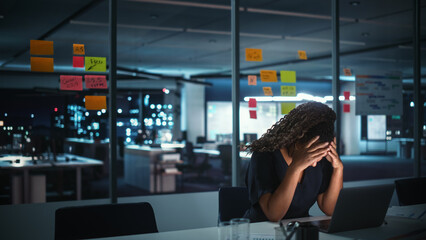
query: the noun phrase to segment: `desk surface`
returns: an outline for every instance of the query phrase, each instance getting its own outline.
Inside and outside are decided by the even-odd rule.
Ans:
[[[57,161],[49,160],[42,160],[32,161],[32,157],[25,156],[19,155],[4,155],[0,156],[0,169],[15,169],[34,168],[57,167],[79,167],[92,166],[103,165],[102,161],[80,156],[69,154],[62,154],[57,156]],[[70,161],[65,161],[67,157]],[[19,162],[15,161],[19,159]]]

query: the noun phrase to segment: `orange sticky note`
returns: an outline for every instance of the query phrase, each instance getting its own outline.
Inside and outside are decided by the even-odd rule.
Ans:
[[[97,110],[106,109],[106,96],[85,96],[85,106],[86,110]]]
[[[298,50],[299,59],[303,60],[307,60],[307,56],[306,51],[302,50]]]
[[[250,118],[251,119],[257,119],[257,111],[255,110],[249,110]]]
[[[33,55],[52,55],[54,54],[53,45],[53,41],[35,40],[30,40],[30,54]]]
[[[260,70],[260,75],[262,83],[263,82],[277,82],[277,72],[274,70]]]
[[[248,75],[248,85],[257,85],[257,76],[255,75]]]
[[[247,48],[246,47],[245,52],[246,61],[263,61],[262,50],[263,49],[257,49]]]
[[[104,75],[85,75],[85,84],[87,89],[107,89],[107,85],[106,76]]]
[[[267,96],[273,96],[273,93],[271,87],[263,87],[264,95]]]
[[[347,68],[344,68],[343,71],[345,76],[352,76],[351,69]]]
[[[31,61],[30,59],[31,65],[31,71],[38,72],[53,72],[54,70],[54,62],[53,58],[34,57],[31,57]]]
[[[85,49],[84,44],[73,44],[73,54],[76,55],[85,55]]]
[[[83,89],[82,80],[82,76],[63,75],[60,75],[60,90],[65,90],[82,91]]]

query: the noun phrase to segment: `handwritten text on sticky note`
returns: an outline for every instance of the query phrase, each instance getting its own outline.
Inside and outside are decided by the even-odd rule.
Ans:
[[[256,108],[257,106],[257,100],[254,98],[249,98],[249,100],[248,104],[249,108]]]
[[[105,72],[106,70],[106,58],[104,57],[87,57],[86,55],[85,60],[85,69],[86,71],[90,71]]]
[[[344,68],[343,71],[345,76],[352,76],[351,69],[347,68]]]
[[[264,95],[267,96],[273,96],[273,93],[271,87],[263,87]]]
[[[60,75],[60,90],[66,90],[81,91],[83,90],[82,77],[82,76],[63,75]]]
[[[83,56],[82,56],[73,56],[73,67],[76,68],[84,68],[84,63],[85,65],[84,58]]]
[[[31,71],[38,72],[53,72],[54,70],[54,59],[52,58],[35,57],[31,57],[30,61],[31,63]]]
[[[343,94],[344,92],[344,96],[345,100],[350,100],[350,91],[344,91]]]
[[[296,96],[296,86],[281,86],[281,96]]]
[[[296,103],[281,103],[281,114],[287,114],[296,107]]]
[[[260,70],[260,75],[262,83],[263,82],[277,82],[277,74],[275,70]]]
[[[262,53],[262,49],[257,49],[247,48],[246,47],[245,52],[246,61],[262,61],[263,59]]]
[[[251,119],[257,119],[257,111],[255,110],[249,110],[250,118]]]
[[[248,85],[257,85],[257,76],[255,75],[248,75]]]
[[[299,59],[303,60],[307,60],[307,56],[306,51],[302,50],[298,50],[298,53]]]
[[[106,76],[104,75],[85,75],[85,84],[87,89],[107,89],[107,85]]]
[[[30,54],[33,55],[52,55],[54,54],[53,45],[53,41],[35,40],[30,40]]]
[[[85,106],[86,110],[97,110],[106,109],[106,96],[85,96]]]
[[[73,54],[76,55],[85,55],[85,49],[84,44],[73,44]]]
[[[294,71],[280,71],[280,74],[281,82],[294,83],[296,82],[296,72]]]

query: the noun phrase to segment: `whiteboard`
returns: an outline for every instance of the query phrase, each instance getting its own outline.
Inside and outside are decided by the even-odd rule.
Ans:
[[[403,106],[402,83],[402,79],[380,78],[360,78],[356,77],[356,115],[403,115]]]

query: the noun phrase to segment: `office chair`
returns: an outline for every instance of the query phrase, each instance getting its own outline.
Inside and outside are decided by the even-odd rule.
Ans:
[[[218,220],[219,222],[232,220],[230,219],[235,218],[242,218],[246,210],[250,208],[250,205],[248,191],[246,187],[223,187],[219,189],[219,215]]]
[[[202,155],[199,159],[193,150],[193,146],[192,142],[186,142],[185,147],[183,153],[184,164],[182,164],[177,168],[184,173],[187,173],[192,172],[197,173],[197,178],[200,178],[203,173],[208,170],[212,167],[208,162],[208,158],[207,154],[200,154]]]
[[[140,203],[114,204],[68,207],[57,209],[55,213],[55,240],[85,239],[118,236],[135,234],[152,233],[158,232],[154,213],[150,204],[146,202]]]
[[[395,183],[396,192],[398,197],[399,203],[401,206],[406,205],[410,205],[426,203],[426,177],[422,177],[424,178],[415,178],[396,180]]]

